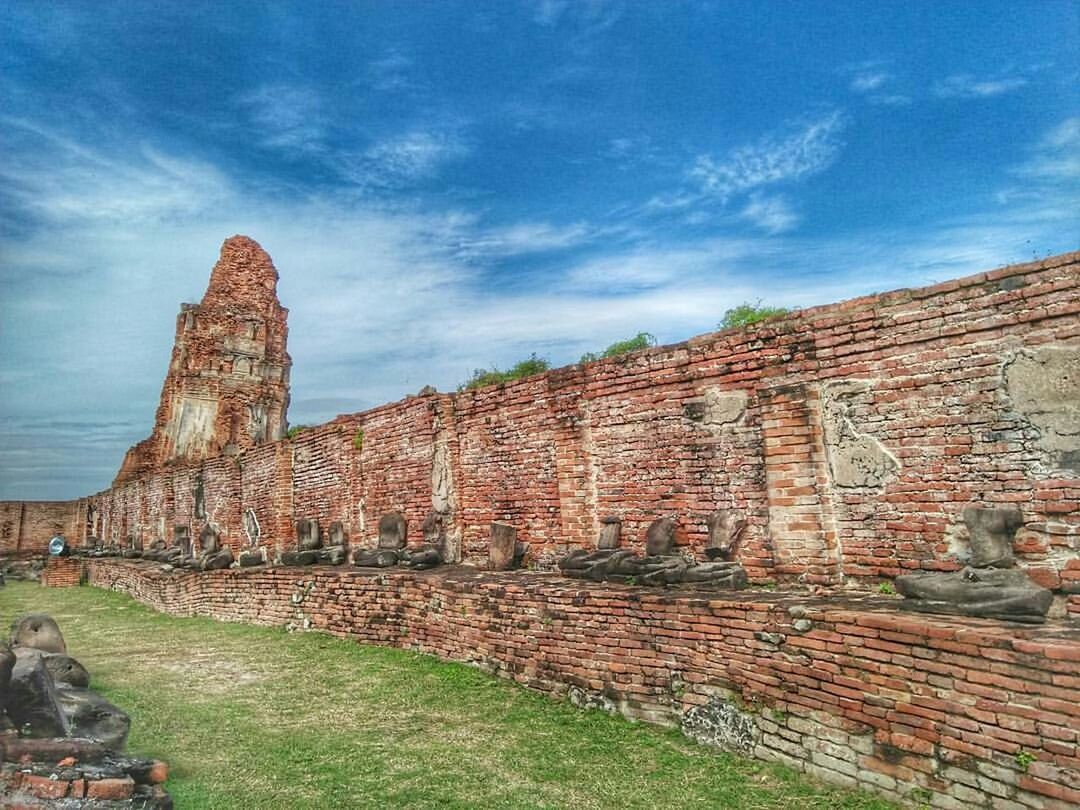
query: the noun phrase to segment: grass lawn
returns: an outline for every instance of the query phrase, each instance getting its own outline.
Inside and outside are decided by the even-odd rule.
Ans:
[[[822,786],[788,769],[741,759],[693,744],[676,732],[635,724],[599,711],[583,711],[466,666],[400,650],[364,646],[316,633],[287,634],[281,630],[169,617],[149,610],[125,596],[91,588],[45,589],[33,583],[10,583],[0,590],[0,623],[28,611],[48,612],[58,620],[71,653],[91,671],[93,686],[132,716],[129,752],[168,760],[172,770],[167,786],[178,808],[575,808],[829,808],[892,808],[885,800]]]

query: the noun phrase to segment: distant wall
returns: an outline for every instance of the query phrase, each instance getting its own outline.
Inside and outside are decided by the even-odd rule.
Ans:
[[[11,559],[46,556],[49,539],[60,533],[73,543],[85,536],[85,523],[88,501],[83,499],[77,501],[55,502],[13,501],[0,501],[0,558]]]
[[[343,522],[354,544],[373,545],[380,515],[402,510],[414,538],[429,511],[441,511],[462,560],[483,564],[491,520],[514,524],[535,566],[549,567],[570,548],[592,546],[604,515],[623,519],[624,544],[641,549],[645,527],[658,515],[678,516],[678,542],[699,556],[707,537],[706,517],[716,509],[735,509],[749,521],[740,557],[754,581],[872,582],[908,571],[958,568],[969,549],[960,511],[968,503],[1017,506],[1026,519],[1016,541],[1019,560],[1039,582],[1060,592],[1080,589],[1080,253],[937,284],[808,309],[752,328],[731,330],[474,391],[417,396],[302,431],[295,438],[196,464],[176,463],[142,475],[90,499],[92,532],[112,541],[168,539],[173,525],[215,525],[234,550],[252,543],[275,551],[293,546],[296,518]]]

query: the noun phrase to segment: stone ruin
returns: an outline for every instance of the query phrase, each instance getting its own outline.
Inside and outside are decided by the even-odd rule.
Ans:
[[[949,573],[925,573],[901,575],[894,580],[897,591],[905,597],[902,608],[923,612],[981,617],[1026,623],[1043,623],[1053,600],[1053,592],[1034,583],[1024,571],[1015,567],[1013,543],[1016,532],[1023,524],[1023,516],[1018,509],[984,508],[969,506],[963,510],[963,519],[969,531],[972,550],[971,562],[960,571]]]
[[[330,545],[324,545],[318,521],[311,519],[296,520],[296,551],[283,551],[280,556],[280,564],[288,566],[303,566],[317,564],[338,565],[345,562],[347,554],[347,537],[343,525],[339,521],[332,524],[330,532]]]
[[[382,516],[379,521],[377,546],[372,549],[357,548],[353,553],[352,562],[354,566],[384,568],[400,565],[419,570],[436,567],[446,561],[446,534],[442,515],[432,510],[422,525],[423,542],[411,548],[407,547],[408,528],[406,520],[400,512],[391,512]]]
[[[173,805],[162,785],[168,774],[163,762],[123,755],[130,725],[129,716],[89,688],[90,674],[68,651],[57,622],[46,614],[28,614],[14,619],[8,643],[0,643],[0,748],[3,763],[0,767],[0,807],[60,806],[74,808],[126,807],[165,810]]]
[[[596,550],[579,549],[571,552],[558,562],[559,569],[567,576],[584,579],[646,585],[694,584],[729,589],[744,588],[748,581],[746,573],[740,564],[732,560],[746,522],[732,512],[715,512],[708,517],[709,539],[705,549],[710,562],[701,563],[688,559],[676,551],[677,520],[670,517],[657,518],[647,529],[644,556],[619,548],[621,521],[615,517],[604,518]]]

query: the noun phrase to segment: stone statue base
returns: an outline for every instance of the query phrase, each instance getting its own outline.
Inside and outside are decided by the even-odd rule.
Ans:
[[[979,617],[1033,624],[1044,622],[1053,598],[1052,592],[1034,583],[1021,569],[981,568],[967,567],[956,573],[932,573],[903,575],[896,578],[895,587],[905,598],[900,608],[920,612]]]
[[[575,550],[558,562],[559,568],[567,576],[595,581],[608,581],[647,585],[701,584],[717,588],[734,589],[745,587],[748,581],[745,569],[737,563],[725,561],[695,564],[677,555],[661,555],[639,556],[627,550],[619,549],[605,549],[595,551]]]

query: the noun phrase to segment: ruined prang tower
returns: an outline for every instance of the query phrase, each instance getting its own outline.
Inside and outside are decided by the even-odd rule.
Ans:
[[[163,388],[152,435],[129,450],[113,486],[138,474],[177,461],[195,461],[224,454],[233,454],[262,443],[282,438],[287,428],[290,358],[286,350],[287,310],[280,305],[276,292],[277,272],[269,255],[251,238],[236,235],[225,241],[201,303],[181,305],[172,357]]]

